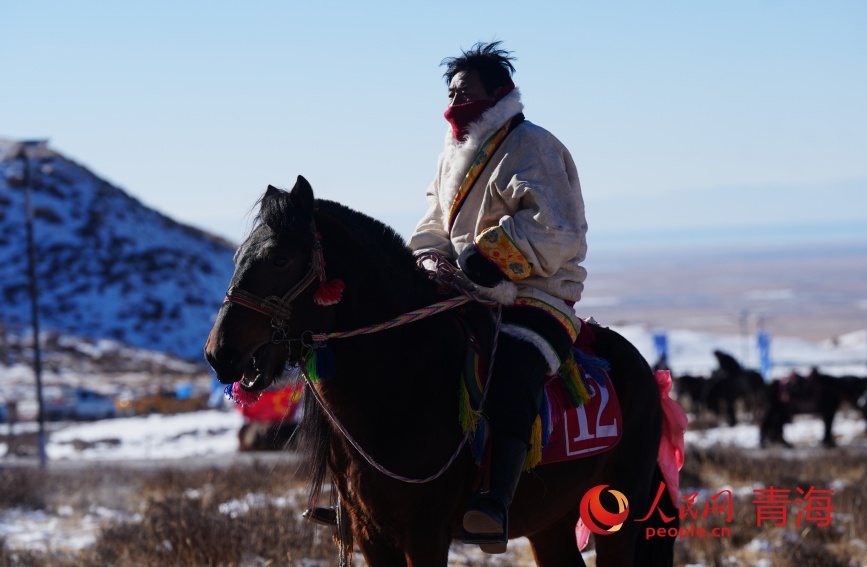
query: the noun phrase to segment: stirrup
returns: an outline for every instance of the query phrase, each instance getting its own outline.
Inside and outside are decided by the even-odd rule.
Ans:
[[[303,512],[302,517],[306,520],[319,525],[328,526],[337,526],[337,512],[335,507],[316,507],[314,508],[308,508]]]
[[[463,517],[462,543],[479,545],[482,551],[489,554],[500,554],[506,552],[508,540],[508,513],[503,508],[502,502],[490,495],[477,495],[473,499]]]

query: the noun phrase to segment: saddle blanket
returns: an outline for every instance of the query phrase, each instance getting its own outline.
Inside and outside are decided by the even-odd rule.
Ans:
[[[620,406],[608,373],[603,375],[604,380],[592,379],[586,381],[591,397],[581,406],[568,408],[563,414],[561,420],[554,420],[554,426],[543,450],[540,465],[572,460],[599,454],[616,446],[622,436],[622,418]]]

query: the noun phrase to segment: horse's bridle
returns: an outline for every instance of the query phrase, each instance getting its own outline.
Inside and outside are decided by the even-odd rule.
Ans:
[[[271,326],[274,331],[272,335],[272,343],[277,344],[289,342],[289,321],[292,311],[292,302],[296,299],[315,281],[324,279],[324,262],[321,243],[313,221],[311,221],[314,239],[313,251],[308,270],[303,278],[281,297],[269,296],[264,298],[230,285],[223,303],[235,303],[271,317]]]

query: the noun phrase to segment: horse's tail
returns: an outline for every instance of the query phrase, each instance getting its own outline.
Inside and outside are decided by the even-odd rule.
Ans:
[[[303,398],[303,415],[296,431],[299,437],[298,447],[302,460],[299,468],[302,475],[310,481],[308,503],[309,507],[316,507],[328,472],[327,461],[330,439],[330,430],[327,417],[319,406],[315,397],[308,392]]]
[[[642,531],[637,536],[635,555],[635,566],[660,567],[669,567],[674,565],[674,548],[677,537],[672,537],[668,534],[680,533],[680,522],[679,511],[666,491],[658,501],[657,508],[646,521],[640,524]],[[661,469],[657,466],[654,472],[652,486],[660,486],[664,479]],[[664,521],[663,516],[674,519],[670,521]],[[658,536],[659,533],[666,533],[663,537]]]

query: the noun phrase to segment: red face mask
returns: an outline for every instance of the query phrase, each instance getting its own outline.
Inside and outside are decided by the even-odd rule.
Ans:
[[[467,135],[469,125],[479,118],[484,112],[494,106],[496,102],[492,100],[480,100],[451,106],[445,111],[444,116],[451,126],[456,140],[463,141]]]
[[[486,111],[492,107],[515,89],[514,83],[509,79],[509,83],[501,88],[494,100],[480,100],[452,106],[445,111],[444,116],[452,127],[455,139],[463,142],[468,133],[468,127],[475,121]]]

